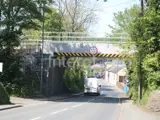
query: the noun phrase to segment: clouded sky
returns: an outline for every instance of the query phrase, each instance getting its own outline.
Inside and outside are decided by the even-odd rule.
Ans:
[[[107,33],[111,32],[111,29],[107,26],[110,25],[114,25],[113,20],[112,22],[113,16],[113,14],[118,12],[119,11],[123,11],[126,9],[124,8],[129,8],[135,4],[140,4],[140,1],[138,0],[107,0],[107,2],[102,1],[104,0],[99,0],[97,3],[97,0],[91,0],[92,5],[93,4],[97,4],[98,5],[100,10],[99,11],[98,13],[97,11],[98,19],[96,26],[95,24],[91,31],[93,32],[93,31],[97,33],[98,33],[102,34],[99,36],[103,36],[107,31]]]

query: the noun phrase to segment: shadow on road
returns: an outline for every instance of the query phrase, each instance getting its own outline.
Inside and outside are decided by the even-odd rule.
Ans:
[[[47,100],[45,101],[56,102],[63,102],[61,103],[68,102],[82,102],[95,103],[99,103],[108,104],[106,103],[114,104],[121,103],[129,100],[129,98],[123,97],[120,98],[120,96],[124,94],[124,93],[119,92],[111,86],[107,86],[105,84],[105,86],[103,85],[101,89],[102,92],[103,90],[103,94],[102,94],[99,96],[98,96],[95,94],[89,94],[88,96],[80,95],[71,95],[65,98],[59,99],[55,100],[54,97],[50,97],[44,100]]]
[[[72,102],[79,102],[86,103],[84,102],[89,103],[98,103],[109,104],[107,103],[114,104],[121,103],[129,100],[128,98],[124,97],[122,97],[124,93],[117,90],[115,86],[107,85],[102,85],[101,90],[101,95],[99,96],[92,94],[87,95],[89,96],[84,96],[83,93],[79,94],[80,95],[76,94],[61,94],[50,97],[42,98],[35,98],[28,100],[26,99],[22,99],[22,103],[23,101],[24,100],[24,103],[27,103],[27,101],[31,101],[32,103],[32,99],[35,104],[36,100],[38,102],[44,101],[53,102],[63,102],[61,103],[67,102],[65,103]]]

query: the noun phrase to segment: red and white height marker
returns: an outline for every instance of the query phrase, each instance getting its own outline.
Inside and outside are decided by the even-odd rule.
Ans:
[[[98,50],[96,46],[93,46],[89,48],[89,53],[93,55],[91,56],[96,56],[98,54]]]

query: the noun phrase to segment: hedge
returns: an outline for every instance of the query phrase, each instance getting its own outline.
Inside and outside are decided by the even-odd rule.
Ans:
[[[6,90],[1,82],[0,83],[0,104],[6,104],[10,103],[10,100],[7,92],[6,91]]]

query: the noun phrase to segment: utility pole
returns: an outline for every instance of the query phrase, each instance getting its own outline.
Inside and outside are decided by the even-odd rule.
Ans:
[[[119,60],[117,58],[116,64],[117,62],[116,70],[117,68],[116,73],[116,85],[118,81],[119,83],[118,78],[119,80],[118,75],[118,68]]]
[[[144,12],[144,0],[141,0],[141,16],[143,16]]]
[[[42,43],[41,48],[42,46],[41,53],[41,71],[40,84],[40,91],[42,95],[43,93],[43,55],[44,41],[44,24],[45,20],[44,22],[45,12],[45,3],[43,2],[46,2],[42,0],[42,14],[43,18],[42,27]]]
[[[0,5],[0,23],[2,19],[2,8],[3,0],[1,0]]]
[[[142,69],[141,71],[142,67],[141,68],[142,64],[142,48],[140,47],[138,54],[138,102],[139,104],[142,97]],[[142,17],[144,13],[144,2],[145,1],[141,0],[141,10],[140,17]],[[140,27],[140,32],[142,32],[141,29]]]

